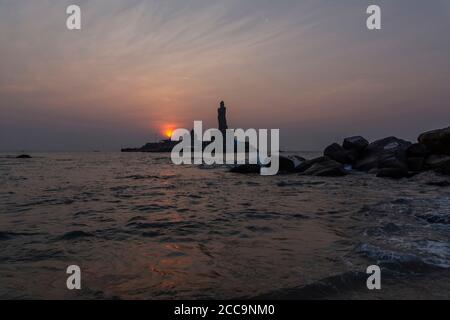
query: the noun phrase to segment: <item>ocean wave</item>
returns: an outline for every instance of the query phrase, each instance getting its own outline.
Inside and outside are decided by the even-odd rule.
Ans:
[[[449,252],[448,244],[443,244],[440,246],[423,246],[422,249],[425,248],[428,254],[427,256],[422,256],[415,254],[385,249],[366,243],[362,243],[356,248],[356,252],[376,261],[376,263],[402,272],[423,272],[431,269],[435,269],[439,268],[446,269],[450,268],[450,260],[448,256],[446,256],[445,252]]]
[[[33,236],[40,235],[43,233],[37,233],[19,232],[14,232],[4,231],[0,231],[0,241],[3,240],[10,240],[17,237],[28,236]]]
[[[58,240],[74,240],[86,238],[95,237],[95,235],[91,233],[86,232],[79,230],[74,230],[76,231],[71,231],[66,233],[58,238]]]
[[[367,290],[366,284],[367,274],[363,272],[352,271],[324,278],[303,286],[281,289],[268,293],[252,297],[249,299],[256,300],[303,300],[326,299],[341,295],[346,292],[350,291]]]

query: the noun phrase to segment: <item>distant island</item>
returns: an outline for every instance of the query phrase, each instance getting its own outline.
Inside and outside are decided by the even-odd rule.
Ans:
[[[171,152],[173,148],[178,142],[179,141],[173,141],[169,139],[164,139],[159,142],[147,143],[141,147],[137,148],[125,148],[121,149],[121,152],[151,152],[158,153]]]
[[[180,142],[178,141],[173,141],[169,138],[170,139],[165,139],[158,142],[151,142],[147,143],[141,147],[135,148],[125,148],[121,149],[121,152],[137,152],[160,153],[164,153],[171,152],[174,146]],[[224,101],[221,101],[218,110],[218,128],[225,136],[225,132],[228,128],[226,116],[226,109]],[[208,142],[203,142],[204,147],[208,146]],[[191,135],[194,140],[194,134],[191,130]],[[245,148],[248,149],[248,146]]]

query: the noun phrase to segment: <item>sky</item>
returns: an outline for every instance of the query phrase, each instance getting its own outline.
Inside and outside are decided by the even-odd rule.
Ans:
[[[226,102],[229,127],[234,128],[280,128],[281,148],[293,150],[318,150],[347,136],[362,135],[371,140],[393,135],[414,141],[421,132],[450,125],[450,0],[370,0],[77,0],[0,0],[0,151],[86,151],[95,150],[116,151],[123,147],[134,147],[159,138],[167,127],[192,128],[194,120],[204,120],[204,127],[217,127],[217,109],[221,99]],[[82,30],[72,32],[66,28],[66,7],[72,4],[80,5],[82,12]],[[366,28],[366,9],[371,4],[380,5],[382,12],[382,30],[371,31]]]

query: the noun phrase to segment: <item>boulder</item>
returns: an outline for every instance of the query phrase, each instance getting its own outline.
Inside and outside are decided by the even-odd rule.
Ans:
[[[430,131],[423,133],[418,137],[418,141],[426,146],[432,153],[439,154],[443,154],[450,155],[450,127],[447,128]]]
[[[407,170],[399,168],[382,168],[378,170],[377,177],[382,177],[386,178],[399,179],[411,176]]]
[[[16,157],[18,159],[29,159],[33,158],[29,155],[23,154]]]
[[[411,144],[410,142],[394,137],[390,137],[382,139],[373,142],[368,145],[354,166],[355,169],[363,171],[368,171],[375,169],[394,167],[396,168],[401,167],[406,167],[406,150]]]
[[[443,163],[441,166],[435,169],[436,172],[446,175],[450,175],[450,161]]]
[[[447,163],[447,164],[438,169],[438,172],[445,175],[450,175],[450,163]]]
[[[420,143],[413,143],[415,144],[411,144],[406,150],[406,156],[409,157],[415,158],[420,157],[424,158],[430,155],[430,151],[424,144]]]
[[[305,170],[302,174],[306,175],[317,176],[326,176],[330,177],[343,176],[347,174],[342,164],[334,160],[327,157],[322,157],[313,159],[311,166]]]
[[[407,158],[406,162],[410,171],[417,172],[421,171],[424,169],[425,159],[421,157],[413,157],[411,158]]]
[[[432,155],[428,157],[427,156],[425,163],[426,167],[430,169],[437,169],[441,167],[446,165],[446,164],[450,163],[450,156],[444,155]]]
[[[441,180],[439,181],[430,181],[426,183],[427,185],[431,186],[446,187],[450,187],[450,181],[446,180]]]
[[[394,154],[381,154],[378,160],[377,168],[396,168],[408,171],[407,159],[406,158],[402,159],[396,155]]]
[[[296,155],[286,155],[288,156],[282,155],[284,156],[279,156],[279,171],[284,172],[296,172],[296,168],[306,161],[304,158]]]
[[[321,157],[320,157],[308,160],[305,161],[298,166],[296,167],[295,172],[301,173],[305,171],[310,168],[310,167],[316,163],[324,162],[330,160],[330,158],[323,156]]]
[[[342,164],[350,164],[354,163],[355,159],[355,158],[350,151],[346,150],[338,144],[337,143],[333,143],[333,144],[327,147],[324,151],[324,156],[328,157]]]
[[[360,136],[352,136],[354,137],[349,137],[344,139],[343,143],[343,147],[344,149],[353,151],[354,150],[358,152],[362,152],[369,144],[369,142],[364,138]]]

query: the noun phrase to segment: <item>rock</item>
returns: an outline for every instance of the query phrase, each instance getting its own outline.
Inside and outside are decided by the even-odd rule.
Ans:
[[[369,171],[372,169],[377,169],[393,166],[396,168],[399,167],[399,163],[403,163],[402,167],[406,167],[406,150],[411,144],[410,142],[394,137],[388,137],[371,143],[367,146],[359,159],[354,166],[355,169],[363,171]]]
[[[450,187],[450,181],[446,180],[441,180],[443,181],[432,181],[425,183],[430,186],[446,187]]]
[[[411,145],[406,149],[406,156],[409,157],[415,158],[418,157],[424,158],[431,154],[429,149],[423,144],[419,143],[415,143]]]
[[[354,163],[355,159],[352,155],[348,150],[346,150],[338,144],[337,143],[333,143],[333,144],[327,147],[324,151],[324,156],[328,157],[342,164],[350,164]]]
[[[243,165],[238,165],[234,167],[230,170],[230,172],[237,173],[245,174],[260,173],[260,165],[254,164],[241,164]]]
[[[446,175],[450,175],[450,162],[448,162],[444,164],[436,170],[439,173]]]
[[[450,155],[450,127],[447,128],[430,131],[423,133],[418,137],[418,141],[426,146],[432,153],[439,154],[443,154]]]
[[[320,157],[308,160],[305,161],[298,166],[296,167],[295,172],[301,173],[305,171],[310,168],[310,167],[316,163],[324,162],[330,160],[330,158],[323,156],[321,157]]]
[[[369,144],[369,142],[364,138],[360,136],[352,136],[354,137],[349,137],[344,139],[343,144],[343,148],[347,150],[354,150],[358,152],[362,152]]]
[[[279,171],[284,172],[296,172],[296,168],[306,161],[305,159],[299,156],[293,155],[289,155],[285,156],[279,156]]]
[[[367,156],[362,159],[358,160],[355,164],[353,168],[357,170],[369,172],[372,172],[378,168],[378,160],[376,156]]]
[[[379,157],[378,161],[377,168],[395,168],[404,170],[408,171],[408,166],[406,162],[406,159],[401,159],[395,155],[389,154],[383,154]]]
[[[16,157],[18,159],[29,159],[33,158],[31,156],[26,154],[23,154]]]
[[[409,171],[399,168],[382,168],[378,170],[377,177],[382,177],[395,179],[399,179],[412,176],[407,172]]]
[[[444,166],[449,163],[450,163],[450,156],[444,155],[432,155],[428,157],[427,156],[425,163],[426,167],[430,169],[437,169]]]
[[[315,160],[311,166],[301,174],[307,175],[318,176],[326,176],[330,177],[343,176],[347,174],[342,164],[334,160],[327,157],[321,157],[319,158],[313,160]]]
[[[410,171],[417,172],[419,172],[423,170],[424,169],[425,159],[420,157],[415,157],[411,158],[407,158],[406,162]]]

